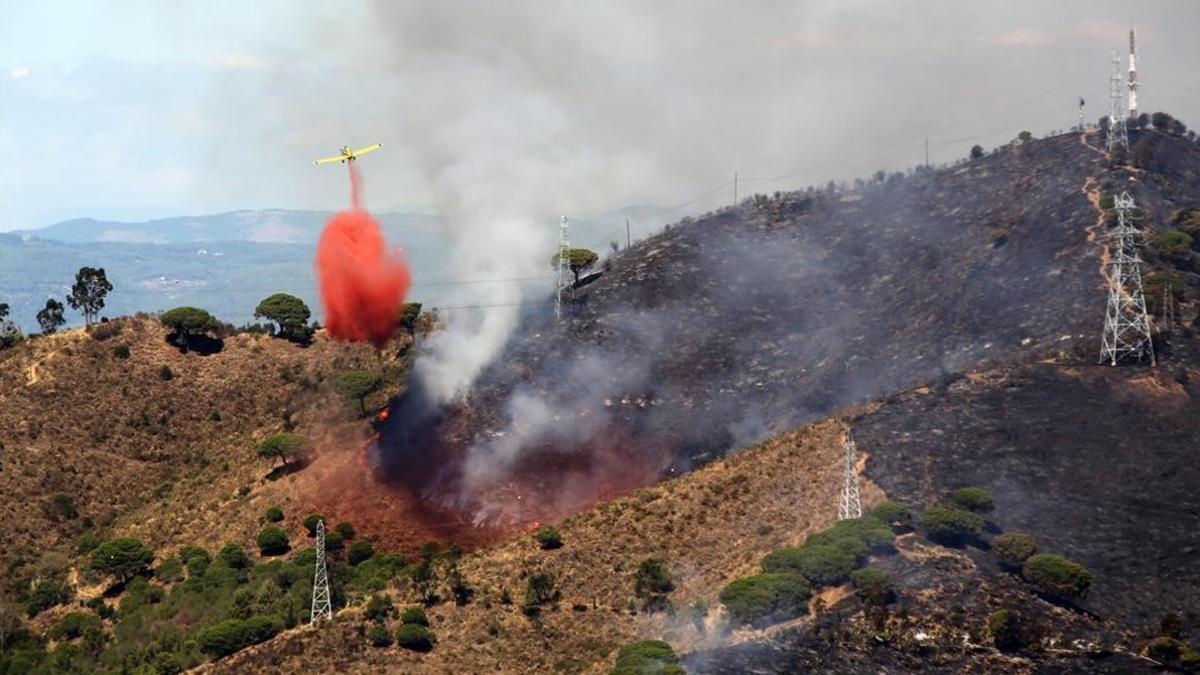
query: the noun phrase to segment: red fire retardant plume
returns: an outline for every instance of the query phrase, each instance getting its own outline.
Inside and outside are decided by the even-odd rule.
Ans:
[[[338,212],[327,224],[320,238],[315,261],[325,312],[325,327],[332,337],[352,341],[369,342],[380,348],[392,336],[397,326],[397,319],[410,284],[410,271],[400,252],[388,250],[377,221],[361,206],[359,194],[359,176],[354,161],[349,161],[352,192],[352,208]]]

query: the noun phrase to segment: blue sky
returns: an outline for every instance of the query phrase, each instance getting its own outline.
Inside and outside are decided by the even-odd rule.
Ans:
[[[1141,31],[1143,108],[1169,110],[1200,126],[1200,3],[1188,1],[1052,3],[866,2],[483,3],[479,2],[60,2],[0,0],[0,230],[33,228],[76,217],[131,220],[249,208],[335,209],[345,202],[345,183],[307,162],[342,145],[385,141],[385,150],[366,164],[369,200],[376,209],[444,210],[483,181],[500,181],[505,191],[539,190],[548,212],[601,210],[639,202],[673,203],[725,180],[736,169],[745,177],[795,174],[790,181],[745,184],[771,190],[911,165],[922,159],[922,136],[929,134],[935,161],[962,156],[973,142],[998,145],[1026,126],[1038,134],[1072,124],[1076,94],[1089,98],[1089,120],[1102,114],[1109,50],[1124,47],[1126,26],[1136,20]]]

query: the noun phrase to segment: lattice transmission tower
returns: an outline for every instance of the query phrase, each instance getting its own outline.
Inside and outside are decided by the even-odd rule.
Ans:
[[[555,302],[555,319],[561,319],[561,312],[563,291],[567,282],[569,270],[569,262],[568,219],[564,214],[560,221],[560,228],[559,249],[557,269],[557,286]]]
[[[323,520],[319,520],[316,527],[316,539],[315,546],[316,556],[311,608],[310,623],[314,623],[321,618],[331,619],[332,615],[329,585],[325,556],[325,528]]]
[[[855,443],[848,430],[843,449],[843,486],[840,498],[838,520],[843,520],[862,517],[862,512],[857,472],[857,451]]]
[[[1109,125],[1107,140],[1107,152],[1112,153],[1117,147],[1122,147],[1128,152],[1129,146],[1126,124],[1126,110],[1124,100],[1122,83],[1123,79],[1120,70],[1120,62],[1116,49],[1112,55],[1112,73],[1110,77],[1110,90]]]
[[[1133,225],[1134,199],[1125,191],[1113,200],[1118,224],[1109,233],[1109,254],[1108,299],[1102,348],[1100,360],[1114,366],[1123,361],[1140,361],[1148,359],[1152,366],[1155,362],[1149,322],[1140,272],[1141,261],[1138,252],[1138,240],[1141,234]]]

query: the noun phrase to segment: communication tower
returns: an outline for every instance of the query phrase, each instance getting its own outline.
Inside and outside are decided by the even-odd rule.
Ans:
[[[1123,147],[1127,152],[1129,148],[1126,124],[1126,110],[1123,99],[1122,90],[1122,77],[1120,73],[1120,65],[1117,53],[1114,49],[1112,56],[1112,73],[1110,77],[1110,91],[1109,128],[1107,138],[1107,149],[1110,154],[1119,147]]]
[[[1136,76],[1136,60],[1135,29],[1131,28],[1129,35],[1129,67],[1127,87],[1129,92],[1128,99],[1128,117],[1133,118],[1137,118],[1137,94],[1138,84]]]
[[[1123,361],[1137,361],[1148,360],[1154,366],[1155,360],[1141,277],[1137,243],[1141,232],[1132,226],[1134,203],[1133,199],[1126,191],[1114,199],[1114,208],[1117,218],[1117,226],[1109,232],[1109,252],[1108,299],[1102,348],[1100,360],[1114,366]]]
[[[315,547],[316,555],[314,581],[313,585],[310,623],[314,623],[322,618],[331,619],[332,615],[329,586],[325,556],[325,529],[323,520],[319,520],[316,527],[316,538]]]

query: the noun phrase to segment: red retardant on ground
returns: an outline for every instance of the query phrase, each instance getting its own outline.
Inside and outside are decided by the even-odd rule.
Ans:
[[[411,276],[408,266],[398,251],[389,251],[377,221],[361,206],[359,196],[359,177],[353,162],[349,162],[352,189],[352,209],[338,212],[327,224],[319,241],[315,262],[325,313],[325,327],[331,336],[348,341],[369,342],[380,348],[395,332],[399,313],[410,285]]]

